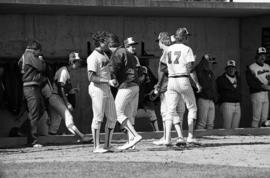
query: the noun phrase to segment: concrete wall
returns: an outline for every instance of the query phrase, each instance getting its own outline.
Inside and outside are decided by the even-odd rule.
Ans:
[[[12,57],[16,58],[20,56],[24,50],[26,39],[34,38],[39,40],[42,44],[45,57],[50,58],[66,57],[70,51],[76,49],[80,51],[82,57],[87,58],[87,41],[91,41],[90,34],[99,30],[107,30],[115,33],[123,39],[124,37],[133,36],[139,41],[144,41],[146,51],[151,54],[160,55],[160,51],[155,40],[160,31],[167,31],[171,34],[175,32],[176,28],[180,26],[186,26],[192,34],[190,41],[190,45],[194,49],[194,53],[200,58],[205,51],[216,57],[219,63],[216,70],[217,74],[221,73],[226,60],[230,58],[239,59],[239,20],[236,18],[199,18],[192,17],[188,18],[172,17],[133,17],[81,16],[59,16],[25,15],[0,15],[0,23],[5,24],[5,28],[0,28],[1,37],[0,35],[0,57]],[[140,46],[138,46],[138,51],[140,56]]]
[[[0,60],[7,57],[17,59],[22,53],[24,49],[26,40],[30,38],[34,38],[38,40],[42,43],[45,57],[56,60],[67,56],[70,51],[75,49],[80,51],[82,57],[87,58],[87,43],[90,39],[90,34],[99,30],[105,30],[113,32],[120,36],[120,38],[131,36],[135,37],[139,41],[144,41],[147,53],[159,56],[161,52],[155,40],[160,31],[167,31],[172,34],[174,33],[177,27],[186,26],[192,35],[190,39],[190,44],[199,60],[204,53],[208,53],[217,58],[218,63],[214,71],[217,76],[224,72],[224,67],[227,59],[235,59],[239,63],[240,56],[239,47],[240,42],[239,27],[239,19],[235,18],[189,17],[148,17],[98,16],[71,16],[57,15],[53,16],[45,15],[0,15],[0,24],[6,24],[0,30]],[[91,113],[90,108],[80,109],[80,119],[85,120],[78,124],[85,131],[90,131],[90,124],[87,129],[84,123],[89,123],[87,120],[87,115],[82,112]],[[158,58],[154,58],[150,60],[151,69],[156,73],[158,62]],[[86,77],[86,73],[82,72],[77,78]],[[140,46],[138,46],[138,53],[140,56]],[[88,96],[83,98],[88,100]]]

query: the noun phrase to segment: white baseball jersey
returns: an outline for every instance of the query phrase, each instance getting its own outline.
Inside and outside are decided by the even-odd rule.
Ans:
[[[91,82],[89,86],[89,94],[91,98],[92,102],[93,115],[92,128],[98,129],[98,124],[103,121],[104,115],[104,113],[107,119],[107,124],[108,128],[114,128],[116,122],[116,118],[117,118],[115,106],[114,99],[111,93],[110,87],[109,85],[105,83],[103,84]],[[96,76],[102,77],[102,78],[110,80],[111,79],[110,66],[110,61],[108,57],[105,53],[103,54],[95,50],[91,53],[91,54],[87,59],[87,67],[88,71],[90,71],[95,72]]]
[[[92,71],[96,73],[97,76],[110,80],[111,79],[109,65],[110,61],[108,57],[105,53],[103,54],[95,50],[91,53],[91,54],[87,59],[87,67],[88,71]]]
[[[249,66],[249,67],[251,71],[256,77],[257,78],[264,84],[267,85],[269,84],[269,82],[267,78],[268,77],[270,77],[270,67],[269,65],[264,63],[264,64],[265,65],[261,66],[256,63],[254,63]]]
[[[66,66],[64,66],[59,69],[57,71],[54,77],[54,81],[55,81],[66,84],[67,81],[70,81],[70,75],[68,71]]]
[[[167,64],[168,68],[169,77],[183,75],[189,75],[189,72],[186,66],[188,63],[196,61],[195,60],[195,56],[194,58],[193,52],[191,48],[183,44],[174,44],[170,46],[169,46],[167,50],[164,55],[166,56],[161,58],[161,62]]]
[[[161,62],[167,65],[168,69],[169,77],[167,90],[166,95],[167,112],[165,120],[173,120],[174,117],[178,115],[176,109],[180,99],[183,99],[188,110],[188,120],[193,121],[197,116],[197,109],[196,102],[193,90],[190,83],[188,76],[190,73],[189,69],[187,68],[187,64],[195,61],[195,59],[191,48],[183,44],[174,44],[169,46],[167,50],[164,58],[161,58]]]

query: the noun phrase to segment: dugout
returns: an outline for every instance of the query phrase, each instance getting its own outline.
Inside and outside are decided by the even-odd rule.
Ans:
[[[158,64],[158,57],[161,53],[155,40],[159,31],[167,31],[172,34],[180,26],[186,26],[191,34],[190,45],[199,58],[206,52],[217,58],[217,63],[214,71],[217,77],[222,73],[227,59],[235,59],[242,78],[243,92],[241,127],[249,127],[251,119],[251,109],[249,99],[249,94],[245,78],[245,67],[252,62],[257,47],[264,46],[270,50],[270,3],[248,3],[212,2],[173,0],[168,1],[164,0],[117,0],[113,1],[109,0],[65,0],[57,1],[45,0],[41,1],[19,0],[1,0],[0,5],[0,61],[4,66],[14,66],[23,52],[27,39],[35,38],[42,43],[44,56],[55,67],[64,64],[70,51],[78,50],[82,58],[85,60],[92,47],[90,43],[90,34],[99,30],[106,30],[116,33],[121,39],[131,36],[135,37],[137,41],[141,42],[138,47],[138,54],[142,60],[147,60],[151,69],[155,74]],[[86,88],[79,98],[79,104],[75,112],[75,119],[79,128],[84,132],[90,132],[91,110]],[[0,136],[7,136],[9,130],[13,125],[18,125],[16,113],[11,113],[6,109],[0,109],[1,122],[0,129]],[[10,80],[7,80],[12,89],[18,89],[16,69],[8,67]],[[82,69],[74,75],[75,81],[80,82],[83,87],[87,87],[86,72]],[[10,99],[16,107],[17,99]],[[143,128],[144,123],[140,121],[139,127]],[[218,122],[219,117],[215,118]]]

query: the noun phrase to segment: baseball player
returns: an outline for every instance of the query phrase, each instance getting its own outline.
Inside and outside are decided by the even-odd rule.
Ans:
[[[227,129],[231,129],[238,128],[239,126],[240,121],[241,117],[241,108],[240,104],[241,100],[241,82],[239,76],[237,75],[236,62],[233,60],[228,60],[225,69],[225,73],[218,77],[216,81],[219,95],[220,110],[223,120],[223,128]]]
[[[115,79],[111,79],[110,65],[110,61],[108,57],[105,52],[108,48],[107,39],[108,33],[103,31],[99,31],[92,35],[94,42],[95,46],[95,50],[91,53],[87,59],[88,78],[90,82],[89,87],[89,94],[92,100],[93,118],[91,127],[94,141],[94,148],[93,152],[98,153],[103,153],[109,151],[111,147],[111,142],[112,136],[116,121],[117,116],[115,106],[114,99],[109,86],[117,87],[118,83]],[[105,141],[104,148],[100,147],[100,143],[99,139],[101,123],[102,123],[104,117],[104,113],[107,119],[105,130]]]
[[[43,99],[40,91],[42,86],[47,79],[43,74],[46,69],[46,65],[44,61],[39,59],[39,55],[41,54],[41,49],[42,47],[40,43],[34,40],[28,42],[26,49],[24,53],[20,59],[18,63],[21,70],[22,75],[23,89],[24,96],[27,103],[28,113],[28,118],[30,122],[31,129],[30,134],[28,137],[27,144],[36,147],[42,147],[42,145],[38,143],[37,136],[37,122],[42,116],[44,112],[44,108]]]
[[[213,129],[214,127],[215,113],[215,103],[217,100],[217,92],[216,87],[215,76],[213,72],[213,64],[215,64],[216,63],[214,58],[210,57],[210,55],[208,54],[204,54],[201,60],[197,66],[196,64],[195,70],[197,74],[198,78],[198,80],[200,83],[202,87],[202,91],[197,94],[198,101],[197,99],[198,113],[198,119],[196,127],[196,129]]]
[[[197,109],[195,97],[189,80],[189,76],[192,78],[199,92],[200,92],[201,88],[200,84],[198,82],[197,77],[195,71],[192,71],[195,60],[192,49],[183,43],[187,43],[189,33],[186,28],[178,28],[175,33],[176,43],[168,47],[164,58],[161,59],[161,64],[167,66],[168,70],[168,77],[169,75],[167,90],[166,95],[167,111],[165,123],[165,144],[170,144],[171,140],[171,130],[173,119],[177,115],[176,110],[177,105],[179,101],[182,97],[188,110],[188,136],[186,142],[189,143],[196,142],[196,139],[193,138],[193,123],[197,116]]]
[[[71,82],[70,79],[70,71],[71,69],[75,69],[79,67],[80,58],[78,53],[76,52],[71,52],[69,56],[69,66],[64,66],[57,70],[56,74],[55,72],[54,80],[52,88],[53,89],[52,93],[48,97],[45,95],[48,99],[49,103],[49,107],[51,107],[52,108],[54,112],[58,113],[61,117],[55,117],[51,121],[49,129],[50,134],[51,133],[56,133],[60,125],[62,117],[63,118],[64,118],[66,126],[71,133],[80,137],[82,142],[88,142],[92,140],[90,137],[86,136],[78,130],[78,129],[74,124],[73,117],[71,113],[72,110],[73,112],[73,107],[68,100],[67,96],[71,94],[75,94],[79,90],[76,88],[72,88]],[[43,92],[48,92],[50,85],[48,85],[44,87]],[[59,118],[61,119],[56,119]]]
[[[121,126],[127,130],[128,137],[128,141],[124,145],[119,147],[118,149],[123,150],[130,148],[136,145],[142,138],[135,130],[133,125],[134,125],[135,118],[137,111],[139,95],[139,81],[137,69],[138,65],[138,60],[136,59],[134,54],[136,49],[134,45],[138,44],[136,43],[132,37],[128,38],[124,41],[125,48],[120,47],[120,42],[118,37],[114,34],[110,34],[108,39],[109,43],[109,47],[112,52],[111,61],[112,59],[112,71],[114,76],[115,76],[119,83],[118,91],[116,95],[115,102],[117,115],[117,119]]]
[[[246,72],[246,76],[247,82],[248,83],[251,95],[251,99],[253,115],[252,120],[251,126],[255,128],[259,127],[267,120],[269,109],[269,104],[268,93],[270,89],[269,81],[270,77],[270,67],[269,65],[265,63],[266,57],[266,49],[263,47],[259,47],[257,50],[255,58],[256,62],[248,66],[248,68]]]
[[[155,131],[159,131],[158,122],[155,110],[155,106],[158,104],[159,100],[158,98],[151,100],[150,97],[153,91],[153,89],[156,83],[157,83],[157,79],[148,67],[144,66],[141,66],[141,69],[143,69],[143,72],[142,72],[145,77],[145,78],[139,87],[139,96],[138,113],[136,114],[140,114],[147,115],[147,118],[149,118],[151,126],[154,132]]]
[[[158,75],[158,82],[155,87],[156,93],[160,92],[161,108],[161,114],[163,121],[163,129],[164,127],[163,133],[163,137],[159,140],[152,142],[156,145],[161,145],[168,144],[168,142],[165,142],[166,134],[166,128],[165,124],[167,109],[167,102],[168,98],[166,97],[166,93],[168,81],[168,75],[167,71],[165,72],[163,71],[167,69],[162,70],[159,68],[163,67],[161,63],[159,66]],[[177,114],[173,118],[173,123],[177,132],[178,136],[178,138],[176,142],[176,145],[180,145],[184,143],[185,143],[185,141],[182,134],[182,127],[181,129],[183,119],[183,115],[185,111],[185,106],[182,98],[180,98],[177,104],[176,110]],[[160,60],[161,62],[163,57],[165,57],[167,48],[171,45],[171,42],[170,37],[167,32],[161,32],[158,37],[159,45],[160,49],[164,50]]]

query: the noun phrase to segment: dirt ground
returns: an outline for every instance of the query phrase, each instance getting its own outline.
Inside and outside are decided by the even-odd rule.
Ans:
[[[98,154],[92,153],[92,144],[62,145],[54,145],[36,149],[32,148],[20,148],[0,149],[0,160],[1,164],[0,169],[2,177],[139,177],[172,177],[176,175],[181,175],[181,177],[270,177],[270,136],[207,136],[199,138],[201,145],[191,145],[184,147],[174,147],[157,146],[153,145],[151,140],[144,140],[137,145],[135,150],[102,154]],[[118,146],[124,143],[124,139],[113,143],[114,146]]]

